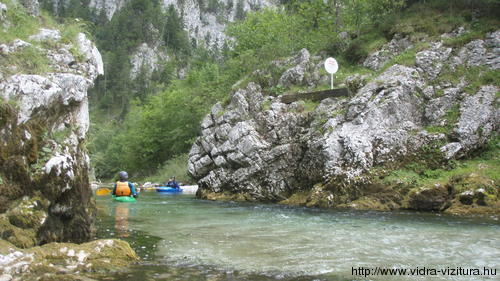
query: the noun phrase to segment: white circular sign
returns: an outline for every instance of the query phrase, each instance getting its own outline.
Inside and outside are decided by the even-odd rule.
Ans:
[[[338,70],[338,65],[337,61],[333,58],[329,57],[330,58],[327,58],[324,64],[325,65],[325,69],[328,73],[333,74],[337,72]]]

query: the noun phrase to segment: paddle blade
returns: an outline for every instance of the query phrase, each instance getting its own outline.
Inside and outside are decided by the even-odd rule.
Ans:
[[[96,195],[100,196],[109,195],[111,192],[111,190],[106,188],[100,188],[96,190]]]

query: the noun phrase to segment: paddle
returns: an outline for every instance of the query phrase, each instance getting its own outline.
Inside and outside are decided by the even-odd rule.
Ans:
[[[110,194],[112,190],[111,190],[107,188],[98,188],[96,191],[96,195],[101,196],[108,195]]]

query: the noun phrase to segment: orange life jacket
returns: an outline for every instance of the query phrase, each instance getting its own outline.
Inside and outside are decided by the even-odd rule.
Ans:
[[[128,181],[124,182],[122,182],[118,181],[116,184],[116,188],[115,195],[118,196],[130,196],[131,194],[131,192]]]

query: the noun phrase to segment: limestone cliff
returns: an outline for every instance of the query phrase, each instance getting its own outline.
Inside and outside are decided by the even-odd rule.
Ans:
[[[369,57],[364,64],[380,70],[369,77],[357,75],[348,78],[345,83],[351,90],[351,97],[344,99],[327,99],[318,104],[305,101],[283,104],[280,96],[267,96],[258,84],[252,82],[245,88],[236,90],[227,106],[216,104],[201,124],[202,132],[191,149],[188,169],[200,186],[198,196],[205,198],[223,198],[247,200],[266,200],[311,206],[392,209],[404,208],[443,211],[457,198],[467,196],[450,184],[427,186],[408,186],[404,188],[380,185],[379,178],[385,176],[387,172],[410,163],[422,163],[446,166],[451,159],[458,159],[484,146],[499,130],[498,86],[493,83],[473,87],[465,77],[468,70],[483,73],[500,69],[500,31],[496,31],[479,40],[472,41],[459,48],[446,47],[442,41],[425,43],[415,50],[415,62],[408,65],[383,65],[389,61],[388,52],[378,52]],[[305,49],[295,58],[286,62],[289,66],[278,80],[267,84],[315,86],[318,82],[317,61]],[[490,181],[484,185],[470,185],[470,206],[474,194],[492,200],[493,208],[498,213],[498,183]],[[381,50],[394,50],[393,55],[413,47],[405,38],[397,37]],[[460,76],[456,81],[446,78],[451,74]],[[478,204],[489,205],[484,200]],[[458,74],[465,69],[462,77]]]
[[[54,29],[36,18],[26,17],[24,9],[14,2],[5,2],[8,5],[0,4],[5,10],[12,9],[12,15],[27,21],[24,26],[35,26],[34,30],[24,29],[26,33],[12,40],[2,38],[0,45],[1,68],[0,75],[0,237],[19,247],[28,247],[54,241],[67,241],[82,242],[88,240],[93,234],[93,217],[94,207],[88,180],[89,159],[85,147],[86,135],[89,125],[87,90],[99,74],[103,74],[103,66],[101,56],[94,44],[82,33],[73,34]],[[11,35],[17,27],[7,15],[3,22],[3,34]]]
[[[243,17],[249,11],[261,9],[263,7],[272,6],[276,5],[278,1],[270,0],[184,0],[162,0],[160,2],[165,10],[169,5],[173,5],[179,13],[183,16],[184,24],[189,33],[190,37],[200,41],[205,40],[210,47],[214,45],[221,47],[224,43],[227,37],[224,32],[225,27],[227,22],[231,22]],[[115,12],[125,6],[126,0],[91,0],[89,4],[92,8],[96,8],[99,11],[104,10],[108,19],[112,18]]]

